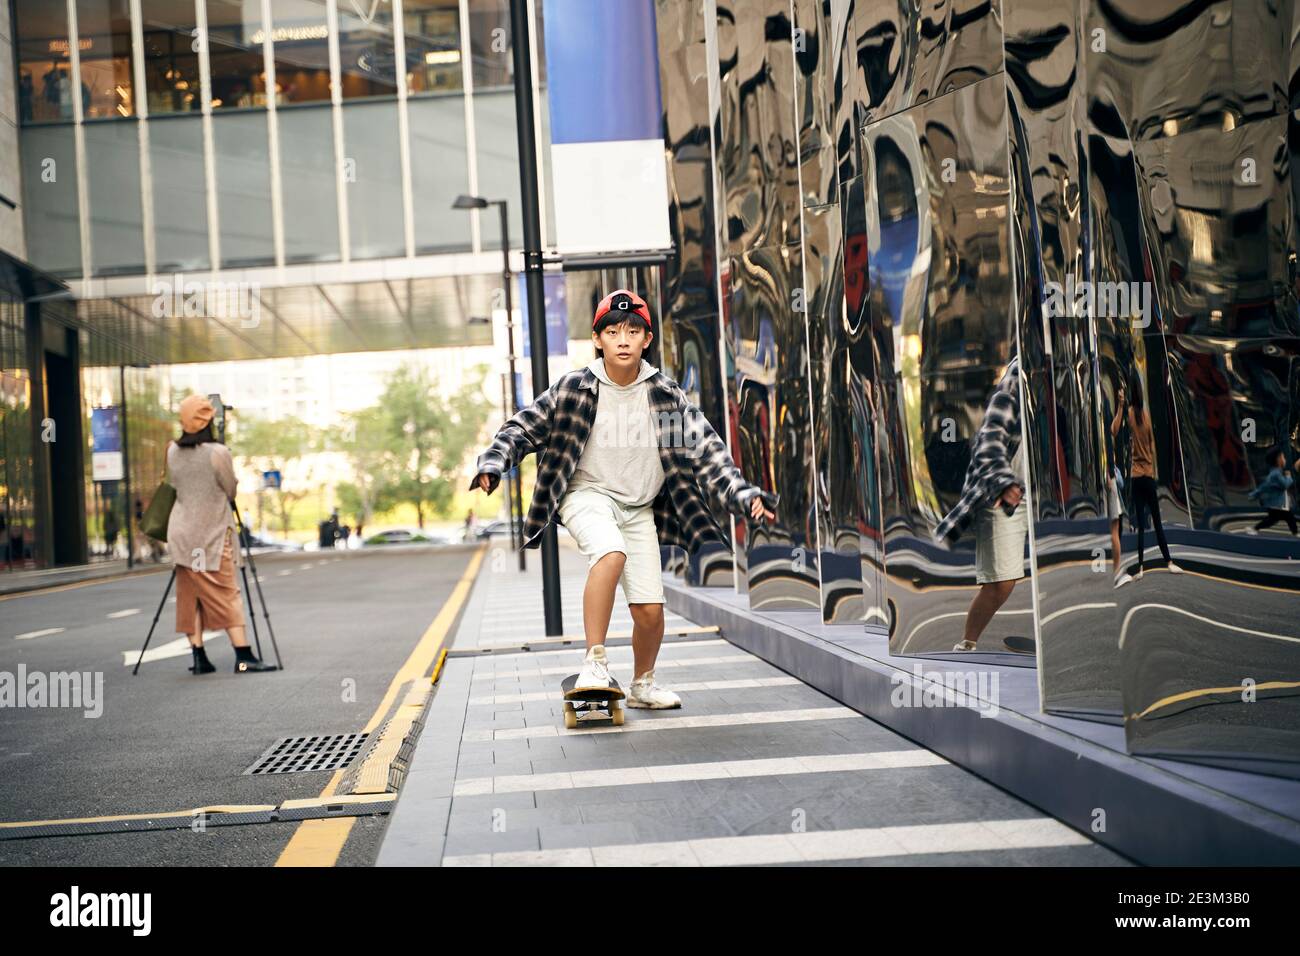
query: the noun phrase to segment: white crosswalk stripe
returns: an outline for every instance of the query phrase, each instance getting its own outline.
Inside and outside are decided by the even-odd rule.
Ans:
[[[579,665],[572,659],[567,665],[559,666],[511,669],[496,671],[475,672],[472,680],[493,680],[517,677],[531,677],[575,674]],[[656,665],[656,671],[668,668],[683,668],[715,664],[743,664],[748,663],[767,664],[759,658],[741,652],[722,656],[687,658],[676,660],[660,660]]]
[[[606,724],[575,730],[565,730],[553,724],[494,730],[465,730],[462,741],[493,741],[589,734],[647,732],[697,728],[859,718],[860,714],[848,707],[834,707],[740,713],[633,719],[621,726]]]
[[[494,652],[483,656],[483,661],[516,661],[526,659],[536,660],[539,653],[561,654],[567,651],[580,654],[585,653],[585,648],[580,640],[568,646],[542,646],[535,650],[521,651],[513,651],[508,653]],[[729,641],[721,638],[702,638],[702,639],[678,641],[666,641],[661,647],[661,653],[669,653],[685,648],[712,646],[732,646]],[[617,655],[632,655],[632,648],[630,644],[606,645],[607,654],[612,658]],[[524,642],[516,642],[502,646],[515,647]],[[480,644],[479,650],[489,646]]]
[[[1090,840],[1052,818],[1034,818],[725,837],[656,843],[602,845],[588,848],[459,855],[444,857],[444,866],[648,866],[657,865],[716,866],[818,862],[932,854],[1089,845]]]
[[[62,633],[67,629],[60,627],[55,628],[49,628],[27,632],[21,634],[15,635],[15,640],[28,640]]]
[[[640,766],[598,770],[534,774],[517,774],[461,779],[455,783],[454,796],[562,790],[600,787],[797,774],[862,771],[950,765],[943,757],[926,750],[908,750],[741,760]]]
[[[670,688],[675,692],[716,691],[738,689],[749,689],[780,686],[793,686],[803,684],[796,677],[782,677],[677,683]],[[552,691],[526,693],[502,694],[469,698],[468,703],[472,706],[494,706],[559,700],[558,694]]]

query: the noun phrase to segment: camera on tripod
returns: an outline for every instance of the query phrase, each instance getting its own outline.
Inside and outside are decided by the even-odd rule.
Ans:
[[[208,398],[214,410],[212,422],[213,435],[219,443],[226,444],[226,435],[227,413],[233,411],[234,407],[223,403],[219,393],[209,393]]]

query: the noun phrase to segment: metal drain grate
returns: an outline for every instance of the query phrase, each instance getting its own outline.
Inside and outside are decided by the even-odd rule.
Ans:
[[[364,750],[368,737],[366,733],[343,734],[282,738],[265,751],[249,768],[244,771],[244,775],[262,775],[335,770],[348,765]]]

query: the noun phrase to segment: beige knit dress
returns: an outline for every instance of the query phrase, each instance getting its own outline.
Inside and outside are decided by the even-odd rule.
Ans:
[[[233,512],[229,503],[238,489],[231,454],[225,445],[210,442],[191,447],[169,446],[167,454],[168,479],[176,491],[176,500],[168,522],[168,546],[176,569],[177,585],[176,631],[190,635],[205,630],[221,630],[245,625],[235,569],[239,564]]]

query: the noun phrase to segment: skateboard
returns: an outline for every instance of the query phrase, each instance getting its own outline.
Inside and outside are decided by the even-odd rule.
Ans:
[[[1036,646],[1034,640],[1030,638],[1018,636],[1008,636],[1004,638],[1004,644],[1010,651],[1027,654],[1034,654],[1036,651]]]
[[[623,726],[625,714],[622,703],[625,695],[618,683],[611,679],[611,686],[601,689],[574,690],[578,674],[574,673],[562,681],[564,722],[566,729],[575,729],[580,723],[610,721],[616,726]]]

